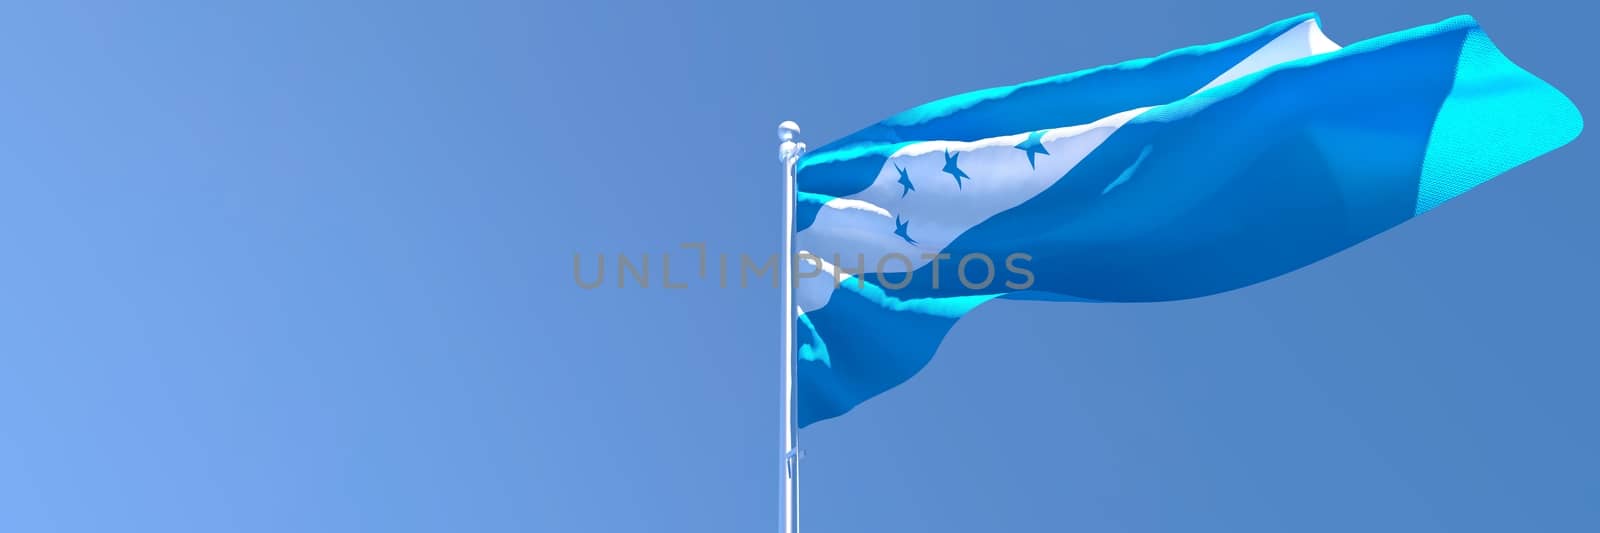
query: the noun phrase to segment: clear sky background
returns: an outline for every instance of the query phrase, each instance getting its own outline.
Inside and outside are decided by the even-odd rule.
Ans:
[[[704,241],[712,254],[771,254],[779,245],[782,192],[773,127],[793,118],[813,147],[922,101],[1227,38],[1305,11],[1320,11],[1329,36],[1342,44],[1470,12],[1511,58],[1563,91],[1585,112],[1600,104],[1589,36],[1597,8],[1567,1],[1362,1],[850,2],[440,2],[277,2],[225,7],[209,2],[37,2],[0,7],[0,531],[389,531],[770,531],[778,526],[779,291],[770,288],[578,289],[572,280],[572,254],[673,254],[675,277],[691,272],[693,255],[678,243]],[[1596,345],[1596,155],[1593,133],[1369,242],[1275,281],[1214,297],[1170,304],[1121,305],[997,302],[964,319],[922,375],[849,414],[805,430],[804,520],[807,532],[1600,531],[1600,351]]]

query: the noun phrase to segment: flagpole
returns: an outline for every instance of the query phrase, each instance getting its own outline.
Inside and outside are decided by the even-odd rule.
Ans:
[[[782,507],[783,533],[799,533],[799,467],[800,457],[796,421],[796,369],[795,346],[796,308],[794,301],[793,269],[796,190],[796,178],[797,162],[806,149],[805,143],[798,142],[799,126],[791,120],[779,124],[780,158],[784,166],[785,178],[783,252],[780,258],[781,279],[784,309],[782,411],[781,475],[783,502]]]

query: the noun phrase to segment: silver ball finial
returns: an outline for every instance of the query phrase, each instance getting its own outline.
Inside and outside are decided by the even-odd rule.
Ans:
[[[806,149],[806,145],[796,140],[800,131],[799,127],[794,121],[784,121],[779,126],[778,135],[780,142],[779,152],[781,161],[787,164],[794,164]]]

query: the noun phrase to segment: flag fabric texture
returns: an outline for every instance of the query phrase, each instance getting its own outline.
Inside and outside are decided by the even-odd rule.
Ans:
[[[1578,136],[1582,118],[1566,96],[1504,57],[1471,17],[1462,16],[1340,47],[1323,35],[1317,16],[1307,13],[1222,42],[1014,85],[968,93],[917,106],[805,155],[797,164],[796,248],[804,259],[796,273],[798,414],[800,426],[837,416],[912,377],[929,361],[956,319],[995,298],[1093,302],[1152,302],[1194,298],[1248,286],[1310,264],[1395,226]]]

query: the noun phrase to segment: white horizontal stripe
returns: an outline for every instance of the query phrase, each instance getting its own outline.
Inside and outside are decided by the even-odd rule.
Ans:
[[[992,138],[971,142],[931,141],[910,145],[894,153],[870,188],[850,197],[830,201],[820,209],[813,223],[797,236],[798,246],[822,257],[851,267],[863,262],[873,272],[882,260],[885,272],[905,272],[908,258],[912,270],[931,261],[926,255],[937,254],[961,234],[994,215],[1021,204],[1051,186],[1123,124],[1148,108],[1139,108],[1100,119],[1094,123],[1050,130],[1042,136],[1041,143],[1049,153],[1035,155],[1036,168],[1029,168],[1025,151],[1016,148],[1029,134]],[[957,155],[958,167],[971,177],[958,186],[953,176],[945,172],[945,150]],[[895,234],[897,217],[908,225],[907,232],[917,244],[913,245]],[[906,170],[916,190],[906,191],[899,183],[898,167]]]

